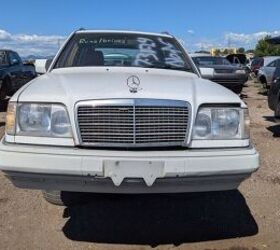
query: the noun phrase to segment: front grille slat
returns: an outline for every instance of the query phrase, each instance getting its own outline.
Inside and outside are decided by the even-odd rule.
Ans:
[[[185,145],[188,130],[190,111],[188,103],[182,101],[182,106],[174,105],[174,101],[170,100],[165,100],[165,104],[162,106],[157,103],[148,106],[135,103],[128,105],[110,105],[110,102],[103,104],[79,104],[77,108],[77,118],[80,138],[82,145],[91,146],[107,146],[112,147],[117,146],[134,147],[143,146],[147,147],[168,146],[180,146]]]

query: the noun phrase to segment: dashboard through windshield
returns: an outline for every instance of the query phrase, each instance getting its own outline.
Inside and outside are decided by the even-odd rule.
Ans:
[[[135,34],[113,33],[76,33],[68,42],[55,64],[54,68],[102,66],[113,67],[132,67],[155,68],[180,70],[194,72],[194,70],[179,44],[172,38],[162,36]]]

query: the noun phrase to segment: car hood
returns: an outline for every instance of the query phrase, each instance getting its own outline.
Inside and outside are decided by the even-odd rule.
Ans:
[[[227,89],[210,81],[201,79],[197,75],[187,72],[172,70],[116,67],[107,68],[103,67],[85,67],[81,68],[70,68],[56,69],[37,78],[15,95],[12,100],[16,99],[21,102],[50,102],[63,103],[69,108],[73,108],[78,101],[85,100],[117,99],[138,98],[167,99],[180,100],[187,101],[196,107],[203,103],[242,103],[238,96]],[[131,93],[127,84],[128,78],[133,75],[139,77],[140,83],[137,93]]]

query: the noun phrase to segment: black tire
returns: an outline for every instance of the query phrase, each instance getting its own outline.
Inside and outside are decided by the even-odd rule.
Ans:
[[[269,87],[266,81],[264,81],[263,84],[264,89],[268,90],[269,88]]]
[[[0,89],[0,100],[2,100],[6,99],[8,90],[7,89],[7,80],[4,80]]]
[[[278,101],[277,105],[276,105],[274,113],[275,119],[278,123],[280,120],[280,101]]]
[[[241,94],[243,87],[243,85],[239,85],[237,86],[232,89],[234,93],[239,94]]]
[[[81,203],[87,202],[88,197],[88,193],[74,192],[63,191],[55,190],[44,190],[43,192],[43,196],[45,199],[47,201],[52,204],[62,206],[69,206],[79,204],[83,204]]]
[[[54,190],[47,190],[43,191],[43,196],[45,199],[47,201],[52,204],[56,205],[63,206],[65,205],[62,199],[62,191]]]
[[[260,82],[263,84],[263,88],[266,89],[268,89],[268,86],[265,76],[261,76],[260,78]]]

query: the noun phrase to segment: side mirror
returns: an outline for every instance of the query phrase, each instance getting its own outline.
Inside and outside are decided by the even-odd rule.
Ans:
[[[40,75],[46,73],[49,68],[50,64],[51,66],[52,59],[36,59],[34,63],[36,73]]]
[[[16,58],[12,59],[11,64],[12,65],[18,65],[19,63],[18,59],[14,59]]]
[[[53,60],[54,59],[47,59],[45,64],[45,68],[46,72],[47,72]]]

